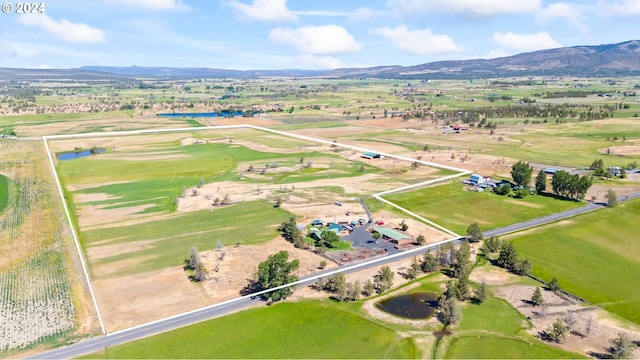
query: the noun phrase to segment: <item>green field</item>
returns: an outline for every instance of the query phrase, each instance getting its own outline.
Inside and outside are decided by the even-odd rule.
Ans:
[[[288,358],[420,358],[420,353],[412,339],[405,339],[391,329],[377,323],[321,302],[306,301],[298,303],[283,303],[241,312],[112,348],[86,358]]]
[[[183,189],[196,186],[201,179],[208,183],[226,180],[230,180],[254,184],[292,184],[320,179],[358,176],[380,170],[370,165],[366,165],[361,173],[360,163],[354,163],[336,155],[316,152],[299,152],[291,154],[284,154],[255,151],[239,145],[221,144],[205,144],[182,146],[171,143],[154,143],[135,153],[116,151],[90,157],[61,161],[57,164],[63,185],[73,185],[92,184],[96,186],[76,191],[80,193],[104,193],[112,195],[110,199],[91,202],[90,205],[105,205],[109,208],[113,208],[143,205],[152,205],[144,210],[145,213],[156,212],[172,212],[174,199],[180,195]],[[235,170],[240,163],[259,168],[269,163],[278,163],[280,167],[297,165],[302,157],[305,162],[331,164],[329,168],[319,166],[289,171],[281,171],[264,175],[251,177],[239,175]],[[137,160],[118,158],[135,156]],[[163,156],[169,156],[165,159],[157,159]]]
[[[413,191],[388,195],[384,198],[460,234],[465,234],[469,224],[477,222],[483,231],[508,225],[582,206],[582,203],[545,196],[528,196],[522,200],[498,195],[488,191],[479,193],[467,191],[466,186],[455,181]]]
[[[4,211],[7,208],[9,199],[9,192],[10,180],[5,176],[1,174],[0,175],[0,213]]]
[[[567,222],[542,227],[515,239],[514,243],[519,253],[533,263],[533,274],[548,281],[554,276],[558,279],[561,287],[613,313],[640,325],[640,247],[637,236],[640,231],[640,199],[629,202],[623,203],[612,209],[605,209],[577,217]]]
[[[554,348],[533,339],[527,341],[513,338],[489,335],[474,335],[470,336],[459,337],[453,340],[449,347],[445,357],[447,359],[562,359],[588,358],[588,357]]]
[[[110,227],[101,229],[81,231],[84,246],[89,249],[98,242],[100,247],[106,244],[129,243],[139,242],[148,244],[137,250],[102,258],[93,262],[93,266],[132,259],[139,259],[125,267],[119,267],[118,271],[108,274],[114,276],[143,272],[182,264],[188,250],[194,246],[199,249],[214,249],[219,239],[225,246],[261,244],[277,236],[276,228],[282,222],[289,218],[291,214],[265,201],[251,201],[220,208],[212,212],[207,210],[177,214],[169,218],[131,225]]]

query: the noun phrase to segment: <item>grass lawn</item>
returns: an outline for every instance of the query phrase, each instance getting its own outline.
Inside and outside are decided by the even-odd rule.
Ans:
[[[480,336],[475,335],[471,336],[458,337],[452,341],[444,358],[451,359],[534,359],[583,358],[588,358],[578,354],[567,352],[544,344],[537,340],[524,340],[497,336],[485,335]]]
[[[543,227],[514,240],[518,252],[533,263],[533,274],[548,281],[553,277],[558,278],[561,287],[592,302],[617,315],[640,324],[640,244],[637,240],[640,232],[640,199],[631,202],[623,203],[612,209],[605,209],[577,217],[568,222]]]
[[[390,329],[353,314],[336,309],[321,302],[307,301],[298,303],[282,303],[241,312],[108,349],[100,353],[87,356],[87,358],[308,358],[420,358],[419,352],[411,339],[403,339]]]
[[[1,174],[0,175],[0,213],[4,211],[7,207],[8,206],[9,194],[9,190],[10,182],[8,178]]]
[[[464,185],[456,181],[417,190],[384,196],[386,199],[454,231],[464,235],[469,224],[477,222],[483,231],[524,221],[565,210],[582,206],[582,203],[566,200],[561,200],[550,197],[540,196],[529,196],[523,199],[517,199],[498,195],[488,191],[480,193],[467,191]]]
[[[190,248],[194,246],[200,249],[214,249],[218,239],[226,246],[231,246],[237,243],[244,245],[259,244],[270,240],[277,236],[276,227],[288,218],[291,214],[265,201],[251,201],[217,209],[212,212],[207,210],[181,214],[165,219],[125,226],[112,227],[85,231],[81,231],[81,238],[86,248],[90,249],[93,243],[98,242],[102,245],[109,243],[137,242],[146,241],[150,243],[137,250],[102,258],[93,264],[104,264],[129,259],[139,259],[139,260],[111,275],[143,272],[182,264]]]
[[[524,326],[529,327],[523,315],[503,300],[493,297],[489,297],[483,304],[468,304],[463,307],[463,317],[460,323],[455,330],[479,330],[488,331],[511,335],[516,335],[522,331]]]

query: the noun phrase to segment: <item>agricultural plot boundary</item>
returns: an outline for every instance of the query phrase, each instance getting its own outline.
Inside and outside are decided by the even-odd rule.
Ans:
[[[397,155],[377,151],[365,148],[307,136],[246,124],[215,126],[197,128],[198,131],[215,130],[242,129],[247,128],[279,135],[362,152],[375,152],[385,157],[416,163],[427,166],[453,171],[458,173],[439,178],[378,193],[370,196],[444,232],[453,236],[440,242],[420,247],[404,252],[350,266],[339,268],[330,272],[314,276],[289,284],[212,305],[123,330],[111,333],[113,335],[149,325],[169,320],[194,313],[223,306],[250,296],[255,296],[285,288],[298,285],[330,275],[347,271],[397,257],[406,256],[407,253],[420,253],[427,248],[458,240],[463,237],[448,229],[381,197],[393,193],[421,188],[432,184],[449,180],[458,177],[470,174],[471,171]],[[175,128],[173,129],[155,129],[90,133],[55,135],[48,135],[42,137],[52,171],[71,231],[81,264],[84,277],[97,314],[103,335],[108,335],[106,330],[93,287],[86,260],[79,241],[78,232],[74,225],[59,177],[53,160],[53,156],[48,143],[51,140],[138,135],[194,131],[194,128]]]

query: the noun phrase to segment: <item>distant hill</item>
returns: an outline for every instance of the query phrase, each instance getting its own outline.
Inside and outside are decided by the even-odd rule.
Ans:
[[[119,81],[134,81],[133,78],[114,73],[90,71],[79,69],[29,69],[7,68],[0,68],[0,81],[30,81],[53,80],[63,82],[75,82],[79,81],[96,82]]]
[[[78,69],[84,71],[88,71],[109,73],[139,78],[249,78],[272,77],[306,77],[321,76],[326,74],[327,70],[299,70],[295,69],[289,70],[241,70],[198,68],[158,67],[143,67],[139,66],[123,67],[97,66],[85,66]]]
[[[403,66],[395,65],[364,68],[347,68],[331,70],[236,70],[200,68],[152,67],[133,66],[129,67],[85,66],[78,69],[60,70],[0,69],[0,80],[71,79],[93,81],[126,81],[134,78],[171,79],[206,78],[257,78],[272,77],[305,78],[309,77],[350,78],[372,77],[381,78],[426,79],[467,78],[487,78],[521,76],[576,76],[591,77],[636,76],[640,75],[640,39],[615,44],[566,47],[525,53],[501,58],[433,62],[412,66]]]

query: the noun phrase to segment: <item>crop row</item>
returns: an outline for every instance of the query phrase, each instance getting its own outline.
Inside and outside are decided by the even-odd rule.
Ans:
[[[16,189],[4,214],[0,214],[0,250],[4,259],[0,260],[0,357],[3,352],[32,346],[52,338],[62,336],[75,330],[76,326],[76,313],[68,274],[64,240],[64,224],[56,214],[54,195],[55,188],[45,175],[42,161],[30,161],[19,163],[0,163],[0,169],[10,173]],[[41,173],[45,176],[33,175]]]

